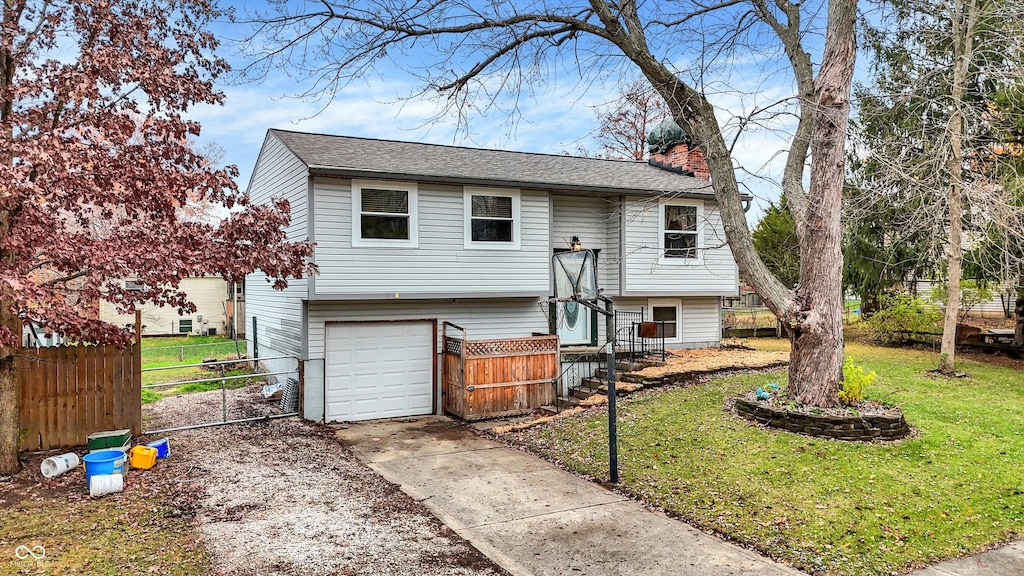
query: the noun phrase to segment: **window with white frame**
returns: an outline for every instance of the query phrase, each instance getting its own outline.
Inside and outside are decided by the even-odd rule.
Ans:
[[[491,189],[476,189],[466,188],[465,193],[465,247],[470,248],[518,248],[520,244],[520,196],[518,190]]]
[[[662,337],[668,341],[680,341],[679,323],[680,315],[679,302],[669,301],[667,302],[652,302],[650,307],[651,311],[651,318],[656,324],[658,337]]]
[[[675,200],[662,203],[660,207],[660,247],[662,255],[667,258],[675,258],[689,260],[699,260],[703,239],[703,203],[699,201]]]
[[[352,186],[353,212],[353,245],[362,246],[415,246],[417,242],[417,188],[415,184],[407,183],[367,181],[353,181]]]

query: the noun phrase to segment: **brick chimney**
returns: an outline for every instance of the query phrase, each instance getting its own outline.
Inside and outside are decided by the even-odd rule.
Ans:
[[[702,152],[696,147],[691,148],[687,143],[677,143],[664,153],[650,151],[648,163],[656,167],[689,175],[710,181],[710,173]]]

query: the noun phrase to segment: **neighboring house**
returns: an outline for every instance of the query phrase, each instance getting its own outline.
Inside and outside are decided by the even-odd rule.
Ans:
[[[291,356],[305,361],[304,416],[313,420],[340,421],[433,413],[440,402],[436,359],[443,321],[466,328],[469,339],[501,339],[555,331],[564,345],[594,345],[604,341],[603,318],[571,303],[552,315],[547,300],[552,294],[552,253],[569,248],[573,236],[598,254],[599,285],[621,311],[643,312],[645,319],[663,321],[669,347],[700,347],[720,342],[720,297],[737,294],[737,269],[729,251],[709,182],[691,175],[706,168],[690,165],[695,153],[657,155],[648,163],[479,149],[269,130],[247,189],[255,203],[287,198],[292,210],[289,239],[314,241],[318,276],[289,281],[287,289],[277,292],[262,274],[250,275],[246,285],[249,347],[261,357]]]
[[[206,276],[181,279],[179,287],[197,307],[194,313],[187,315],[179,315],[178,310],[170,306],[162,307],[147,303],[140,309],[144,336],[165,335],[191,335],[230,334],[227,312],[231,308],[232,296],[227,282],[219,276]],[[114,305],[103,300],[100,304],[100,320],[117,325],[133,324],[136,320],[134,314],[118,314]],[[133,280],[124,280],[125,288],[140,287]],[[240,300],[244,303],[244,295]],[[244,328],[240,321],[239,327]]]
[[[739,291],[738,295],[732,295],[723,297],[722,304],[724,308],[763,308],[764,304],[760,297],[751,286],[741,279],[739,286]]]
[[[993,318],[1012,318],[1015,306],[1016,296],[1013,290],[1013,286],[1000,285],[991,287],[992,294],[991,298],[983,302],[972,303],[969,310],[965,310],[963,303],[961,303],[960,312],[969,316]],[[933,298],[933,290],[942,286],[940,283],[926,280],[918,280],[912,283],[908,282],[906,286],[920,297],[931,301],[941,308],[945,308],[944,293],[942,298],[937,299]]]

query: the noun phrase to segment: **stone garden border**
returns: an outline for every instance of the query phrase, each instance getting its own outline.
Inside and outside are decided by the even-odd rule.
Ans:
[[[835,415],[807,413],[775,408],[764,402],[750,400],[743,398],[735,398],[733,407],[736,413],[743,418],[774,428],[815,437],[849,441],[889,441],[904,438],[912,432],[901,411],[896,414],[839,416]]]

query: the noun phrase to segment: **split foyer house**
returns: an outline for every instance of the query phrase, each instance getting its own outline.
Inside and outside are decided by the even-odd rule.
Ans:
[[[553,293],[551,256],[570,247],[574,238],[597,254],[599,287],[615,299],[616,309],[641,313],[645,319],[661,322],[668,347],[702,347],[720,342],[720,297],[737,295],[737,268],[731,256],[703,163],[684,147],[656,157],[650,163],[515,152],[269,130],[247,189],[256,203],[284,197],[291,203],[290,239],[314,241],[318,276],[291,281],[285,291],[275,291],[260,272],[247,278],[246,337],[261,357],[291,356],[304,362],[303,416],[328,422],[429,414],[440,407],[437,360],[442,323],[449,322],[462,327],[472,339],[498,339],[557,333],[563,346],[604,344],[604,319],[576,303],[549,305]]]

